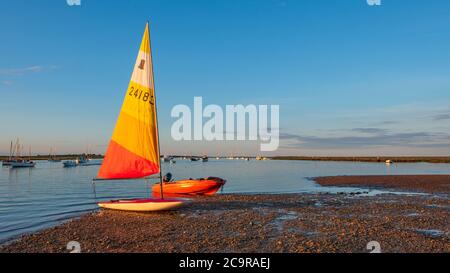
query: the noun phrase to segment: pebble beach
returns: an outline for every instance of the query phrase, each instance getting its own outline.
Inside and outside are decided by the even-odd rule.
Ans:
[[[141,253],[215,253],[219,252],[232,253],[368,253],[367,244],[374,241],[379,242],[382,252],[407,253],[448,253],[450,249],[449,210],[450,206],[449,195],[450,176],[442,176],[350,177],[340,177],[318,178],[316,182],[322,185],[344,186],[355,185],[371,188],[395,189],[404,192],[412,192],[421,194],[384,194],[372,196],[359,193],[331,194],[327,193],[313,194],[243,195],[235,194],[196,198],[185,206],[175,211],[155,213],[132,213],[102,210],[98,210],[49,229],[37,233],[25,235],[0,247],[0,253],[68,253],[67,244],[71,241],[80,242],[81,252],[92,253],[120,253],[124,252]]]

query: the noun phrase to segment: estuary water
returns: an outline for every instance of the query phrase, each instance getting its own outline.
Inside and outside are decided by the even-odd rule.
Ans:
[[[92,178],[96,177],[99,166],[63,168],[62,163],[52,163],[45,161],[38,161],[36,167],[31,169],[11,169],[6,167],[0,168],[0,244],[18,236],[52,226],[97,208],[96,202],[113,199],[124,198],[147,198],[151,193],[150,187],[155,180],[108,181],[98,181],[93,185]],[[211,176],[217,176],[226,179],[227,183],[221,193],[243,193],[247,194],[264,193],[303,193],[349,191],[361,190],[353,188],[344,188],[322,187],[311,181],[310,177],[344,175],[432,174],[450,174],[450,164],[411,163],[387,165],[383,163],[296,161],[268,161],[218,160],[212,159],[208,162],[194,162],[178,159],[176,164],[163,163],[163,172],[171,172],[175,179],[196,178]]]

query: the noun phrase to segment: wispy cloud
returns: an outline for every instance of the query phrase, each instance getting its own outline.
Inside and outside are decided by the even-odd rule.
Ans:
[[[433,119],[436,121],[446,120],[450,120],[450,113],[443,113],[445,114],[440,114],[433,116]]]
[[[383,134],[387,132],[387,130],[386,129],[376,128],[354,128],[350,130],[354,132],[356,132],[370,134]]]
[[[399,123],[397,121],[387,120],[386,121],[382,121],[377,124],[384,125],[390,125]]]
[[[34,66],[30,66],[21,68],[6,68],[0,69],[0,75],[7,76],[21,76],[23,75],[37,73],[42,72],[46,70],[50,70],[58,68],[57,66],[53,65],[49,66],[35,65]]]
[[[2,84],[8,86],[10,86],[14,83],[12,81],[4,80],[3,82],[2,80]]]
[[[367,136],[350,136],[328,137],[307,136],[295,134],[281,134],[280,139],[285,141],[284,147],[293,148],[361,148],[381,146],[423,147],[444,147],[448,148],[450,144],[450,135],[445,133],[431,132],[409,132],[407,133],[380,133]]]

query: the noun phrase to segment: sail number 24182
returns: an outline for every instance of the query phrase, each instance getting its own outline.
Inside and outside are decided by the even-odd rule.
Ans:
[[[129,89],[128,95],[145,102],[149,102],[150,104],[154,105],[154,97],[149,91],[145,91],[141,89],[137,88],[136,88],[133,86],[132,85]]]

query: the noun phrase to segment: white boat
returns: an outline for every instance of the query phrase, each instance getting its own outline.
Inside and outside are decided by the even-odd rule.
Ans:
[[[36,163],[31,160],[31,146],[29,149],[29,159],[27,160],[25,160],[21,158],[16,158],[14,161],[10,162],[10,167],[13,168],[31,168],[35,167]]]
[[[68,160],[63,162],[63,166],[67,168],[68,167],[74,167],[78,166],[78,159],[76,160]]]
[[[63,162],[63,166],[66,167],[87,166],[92,166],[101,165],[102,163],[102,162],[98,160],[94,160],[87,158],[88,157],[84,155],[74,160],[68,160]]]
[[[87,159],[83,161],[78,164],[80,166],[97,166],[102,164],[102,162],[97,160]]]
[[[2,166],[11,166],[11,164],[15,162],[19,162],[24,161],[18,157],[20,157],[20,150],[21,148],[20,143],[18,137],[13,147],[13,143],[11,140],[10,153],[8,159],[9,160],[6,160],[2,161]]]
[[[172,163],[174,163],[175,162],[174,157],[170,156],[164,156],[163,158],[163,162]]]
[[[13,168],[31,168],[35,167],[36,163],[32,161],[14,161],[16,162],[11,162],[10,167]]]

